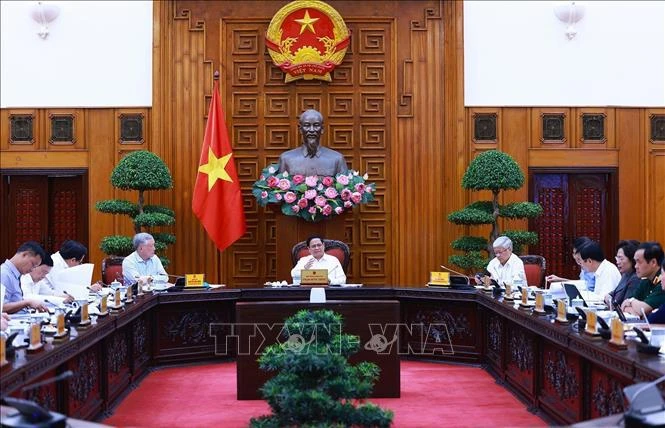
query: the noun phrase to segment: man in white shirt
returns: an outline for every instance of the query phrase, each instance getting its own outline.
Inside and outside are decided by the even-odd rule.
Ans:
[[[310,255],[301,258],[291,272],[294,284],[300,284],[301,278],[301,271],[304,269],[328,269],[328,282],[332,285],[346,284],[346,276],[342,267],[337,257],[325,253],[325,249],[322,238],[318,236],[312,236],[307,239],[307,246],[309,249]]]
[[[491,278],[495,280],[501,285],[505,285],[506,283],[513,284],[515,279],[520,278],[526,285],[526,278],[523,261],[513,253],[513,245],[511,240],[505,236],[501,236],[493,242],[493,250],[495,257],[488,264],[487,269]]]
[[[46,253],[41,264],[37,267],[33,269],[30,273],[22,275],[20,279],[21,287],[24,297],[29,298],[36,299],[42,302],[48,300],[52,303],[59,304],[63,302],[69,302],[73,301],[73,297],[68,295],[60,295],[56,296],[55,290],[51,287],[50,282],[42,280],[51,272],[53,265],[53,258]]]
[[[123,274],[123,278],[127,286],[139,281],[140,285],[146,285],[153,281],[160,282],[168,282],[168,275],[165,270],[160,259],[155,253],[155,241],[152,235],[148,233],[137,233],[133,239],[133,246],[135,251],[124,259],[122,264]]]
[[[582,247],[579,252],[581,260],[581,267],[585,270],[594,274],[595,279],[594,284],[594,288],[589,290],[593,292],[592,296],[594,300],[599,300],[603,301],[608,294],[615,289],[621,279],[621,274],[616,266],[604,258],[604,254],[599,244],[595,241],[591,241]]]
[[[86,246],[77,241],[71,240],[67,240],[62,243],[58,252],[51,255],[52,263],[52,267],[43,279],[34,285],[39,290],[39,294],[48,294],[47,290],[52,290],[51,295],[55,294],[57,273],[63,270],[73,267],[81,265],[88,251]],[[93,284],[89,287],[94,291],[101,291],[101,284]],[[73,299],[70,295],[69,300]]]

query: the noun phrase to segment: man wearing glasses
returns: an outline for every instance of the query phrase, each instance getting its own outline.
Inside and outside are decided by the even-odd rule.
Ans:
[[[488,264],[487,269],[492,279],[496,280],[498,284],[503,285],[507,283],[514,284],[514,279],[518,278],[526,282],[526,278],[523,261],[513,253],[513,245],[511,240],[505,236],[501,236],[493,242],[493,250],[495,257]]]

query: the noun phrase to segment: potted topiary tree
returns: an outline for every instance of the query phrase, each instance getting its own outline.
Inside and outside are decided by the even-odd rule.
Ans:
[[[171,173],[163,161],[156,155],[148,151],[135,151],[122,158],[113,171],[111,177],[111,183],[114,187],[124,190],[134,190],[138,191],[137,203],[119,199],[107,200],[97,202],[95,206],[98,211],[105,213],[127,215],[132,219],[135,234],[152,227],[173,225],[175,221],[175,211],[163,206],[153,205],[145,205],[145,191],[172,188],[173,183]],[[101,250],[109,256],[127,256],[133,252],[132,237],[120,235],[104,237],[100,245]],[[157,251],[161,252],[169,245],[175,243],[175,235],[167,233],[151,233],[155,239],[155,244]],[[168,259],[162,258],[162,262],[168,265]]]
[[[266,383],[261,390],[273,413],[268,415],[250,419],[250,427],[312,426],[341,427],[347,426],[388,427],[392,423],[393,413],[370,403],[355,405],[354,400],[369,397],[380,370],[375,363],[362,362],[355,366],[349,364],[348,357],[358,351],[359,337],[342,333],[343,319],[341,315],[329,310],[308,311],[302,310],[286,320],[282,335],[286,342],[268,346],[259,359],[260,367],[264,370],[280,372]]]
[[[522,219],[527,219],[535,218],[542,214],[543,210],[539,204],[530,202],[516,202],[503,205],[499,205],[499,194],[505,190],[516,190],[523,186],[525,178],[519,166],[511,156],[503,152],[495,150],[490,150],[480,154],[471,162],[462,179],[462,187],[471,191],[490,190],[493,197],[491,201],[478,201],[470,204],[461,210],[453,212],[448,215],[448,221],[458,225],[493,225],[488,239],[474,236],[464,236],[452,242],[452,248],[464,252],[464,255],[457,254],[449,256],[449,262],[466,270],[483,268],[488,264],[488,258],[482,253],[486,251],[490,258],[494,257],[492,245],[495,239],[501,235],[508,236],[513,242],[513,251],[519,253],[522,245],[532,245],[537,243],[538,237],[536,232],[520,230],[512,230],[500,231],[498,222],[499,218]]]

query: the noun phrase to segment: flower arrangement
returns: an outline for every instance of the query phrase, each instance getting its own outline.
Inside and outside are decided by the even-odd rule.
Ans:
[[[254,183],[252,192],[260,205],[264,206],[270,203],[282,204],[281,210],[284,215],[299,216],[308,221],[315,222],[341,214],[357,205],[370,202],[374,199],[373,194],[376,188],[374,183],[366,184],[367,174],[362,176],[356,171],[350,170],[344,174],[339,174],[334,177],[330,176],[306,176],[298,174],[292,175],[287,172],[278,173],[278,164],[271,164],[263,170],[259,179]]]

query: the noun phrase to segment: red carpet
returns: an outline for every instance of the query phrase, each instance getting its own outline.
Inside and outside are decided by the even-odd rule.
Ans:
[[[401,361],[401,399],[375,399],[369,400],[395,412],[394,427],[437,427],[443,425],[461,427],[494,426],[546,426],[543,420],[527,411],[524,405],[509,392],[497,384],[491,376],[481,368],[435,363]],[[236,363],[229,363],[161,369],[149,374],[136,390],[132,391],[116,409],[115,414],[103,422],[114,426],[161,427],[183,426],[196,427],[220,426],[227,427],[247,427],[251,417],[267,414],[270,409],[264,401],[236,401]]]

